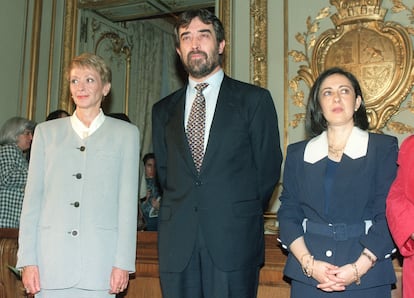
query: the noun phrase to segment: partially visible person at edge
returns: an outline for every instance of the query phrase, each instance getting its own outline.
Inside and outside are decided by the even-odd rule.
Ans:
[[[18,228],[22,206],[25,186],[27,178],[28,162],[24,154],[30,149],[33,134],[35,126],[35,122],[21,117],[12,117],[4,123],[0,130],[0,228]]]
[[[156,162],[154,153],[146,153],[143,158],[144,170],[145,174],[146,188],[147,192],[145,197],[141,199],[141,208],[143,219],[145,223],[145,230],[150,231],[158,231],[158,217],[160,204],[162,193],[159,184],[158,177],[156,171]]]
[[[52,120],[67,117],[71,115],[66,111],[61,109],[59,109],[54,111],[53,111],[49,113],[46,119],[46,121],[48,121]]]
[[[138,189],[139,147],[139,132],[136,126],[124,121],[105,116],[101,109],[102,100],[111,90],[111,71],[102,58],[93,54],[85,53],[72,60],[67,72],[71,92],[76,108],[72,116],[42,123],[37,126],[33,141],[32,151],[20,225],[17,269],[22,269],[22,281],[27,293],[43,298],[77,297],[112,297],[126,289],[129,281],[129,273],[135,272],[137,203]]]
[[[396,251],[387,224],[385,214],[385,201],[391,184],[396,174],[396,162],[398,150],[398,143],[396,137],[366,132],[369,125],[362,92],[359,83],[353,74],[339,68],[330,68],[319,75],[310,91],[306,113],[306,127],[311,139],[289,145],[285,164],[281,205],[278,211],[280,238],[283,247],[290,252],[283,272],[291,281],[291,297],[328,297],[377,298],[391,297],[391,285],[397,281],[390,256]]]
[[[60,109],[50,112],[46,118],[46,121],[48,121],[61,118],[70,116],[70,114],[64,110]],[[30,156],[31,152],[30,149],[29,149],[26,154],[26,159],[29,160],[30,160]]]
[[[223,26],[219,19],[206,9],[188,11],[181,14],[175,26],[176,50],[188,74],[188,84],[155,104],[153,108],[153,147],[156,158],[157,170],[163,192],[158,223],[160,276],[163,298],[226,297],[249,298],[257,296],[259,271],[264,262],[264,223],[263,216],[280,175],[282,156],[280,147],[277,116],[272,98],[268,90],[232,79],[224,74],[221,64],[225,43]],[[198,124],[189,125],[199,117],[190,117],[193,101],[205,106],[205,119]],[[200,131],[200,147],[191,145],[192,129]],[[196,88],[205,90],[197,92]]]
[[[410,136],[402,142],[398,157],[398,166],[397,176],[392,185],[387,200],[387,206],[386,213],[389,226],[392,235],[401,255],[403,256],[402,277],[402,290],[403,298],[414,298],[414,183],[414,136]]]

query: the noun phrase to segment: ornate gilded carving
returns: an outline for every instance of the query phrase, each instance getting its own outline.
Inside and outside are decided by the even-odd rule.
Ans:
[[[399,111],[392,116],[390,120],[387,124],[387,128],[392,131],[399,134],[414,134],[414,127],[410,125],[398,121],[394,121],[395,117],[402,112],[407,111],[414,114],[414,104],[413,99],[414,101],[413,91],[410,96],[412,101],[408,101],[404,107],[400,107]],[[414,22],[414,8],[409,7],[400,0],[393,0],[392,12],[397,13],[407,10],[409,14],[408,17],[411,24]],[[406,26],[406,30],[411,34],[409,35],[414,35],[414,28],[410,26]]]
[[[118,72],[118,74],[122,74],[122,79],[117,84],[124,84],[123,91],[117,95],[120,100],[123,94],[123,112],[128,115],[129,109],[130,78],[131,72],[131,52],[132,44],[127,31],[120,27],[109,25],[104,21],[93,15],[88,17],[90,26],[88,29],[84,29],[86,36],[90,34],[90,40],[85,37],[85,41],[93,52],[101,56],[105,59],[109,61],[113,72]],[[110,101],[103,101],[103,108],[110,108],[105,104],[110,104]],[[118,85],[113,81],[113,87]],[[87,22],[85,26],[89,26]],[[111,98],[112,94],[108,96]]]
[[[65,69],[67,68],[71,60],[74,55],[76,43],[77,12],[77,2],[70,0],[66,0],[65,3],[64,33],[63,36],[63,49],[62,64]],[[61,79],[60,90],[59,103],[59,107],[72,113],[74,107],[70,96],[69,87],[69,83],[64,74]]]
[[[267,0],[252,0],[250,7],[251,21],[251,30],[250,34],[251,38],[250,57],[251,57],[250,66],[250,80],[256,85],[263,87],[267,87],[267,40],[268,42],[267,34]]]
[[[315,79],[323,70],[333,66],[339,66],[354,73],[359,80],[364,94],[371,130],[381,131],[393,115],[395,114],[411,89],[413,83],[412,70],[413,72],[412,45],[408,31],[398,23],[392,22],[384,22],[386,10],[381,7],[381,0],[331,0],[331,2],[339,11],[330,17],[336,27],[323,32],[315,41],[311,60],[308,53],[303,54],[306,59],[297,52],[290,53],[295,59],[307,61],[308,65],[301,66],[296,77],[290,83],[291,88],[295,91],[293,97],[296,102],[303,103],[301,94],[298,88],[298,82],[303,79],[310,87]],[[317,26],[313,27],[308,20],[308,32],[316,33]],[[312,48],[312,38],[309,44],[302,42],[307,47]],[[298,117],[291,123],[297,125]]]
[[[295,39],[304,47],[304,51],[291,50],[287,54],[292,57],[295,62],[302,63],[306,63],[305,65],[301,65],[298,71],[298,75],[289,81],[289,88],[294,92],[290,95],[293,105],[299,108],[303,108],[306,106],[305,99],[305,94],[303,90],[301,90],[299,82],[302,80],[310,87],[314,81],[314,77],[312,74],[310,54],[315,45],[317,37],[317,33],[320,28],[318,23],[330,15],[329,6],[320,10],[314,20],[309,15],[306,20],[306,32],[300,33],[300,32],[295,35]],[[290,118],[289,125],[295,128],[305,119],[305,113],[297,113],[293,115],[293,119]]]
[[[131,63],[131,47],[127,43],[125,39],[120,37],[117,33],[113,32],[105,32],[100,35],[99,39],[95,42],[95,53],[98,53],[98,49],[101,43],[105,40],[110,40],[110,48],[107,50],[110,51],[115,55],[121,58],[125,59],[125,63],[126,67],[125,72],[125,88],[124,109],[124,113],[128,116],[129,96],[130,75]],[[94,33],[95,31],[99,26],[94,29]]]
[[[409,7],[400,0],[392,0],[393,4],[392,11],[394,13],[398,13],[402,11],[407,10],[409,14],[409,16],[408,17],[411,23],[414,23],[414,8],[411,8]],[[414,28],[410,26],[407,26],[406,28],[408,32],[412,35],[414,35]]]
[[[218,15],[223,25],[225,31],[226,39],[226,45],[224,50],[223,65],[224,70],[227,74],[231,74],[232,69],[231,60],[231,48],[232,16],[232,0],[218,0]]]

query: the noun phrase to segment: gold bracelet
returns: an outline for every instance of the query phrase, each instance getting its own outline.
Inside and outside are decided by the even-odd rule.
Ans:
[[[302,270],[306,277],[307,276],[308,278],[312,277],[313,271],[314,260],[314,256],[313,256],[308,253],[306,254],[304,254],[301,258],[301,263],[303,263],[303,259],[304,257],[309,255],[310,256],[305,265],[303,266],[302,264]],[[312,268],[310,268],[311,263],[312,261]]]
[[[356,285],[360,285],[361,283],[361,281],[357,266],[356,267],[356,263],[353,263],[351,264],[354,270],[355,283]]]
[[[370,262],[371,260],[371,267],[375,267],[374,266],[376,262],[376,261],[371,255],[364,251],[362,251],[361,255],[362,255],[368,258],[369,260]]]

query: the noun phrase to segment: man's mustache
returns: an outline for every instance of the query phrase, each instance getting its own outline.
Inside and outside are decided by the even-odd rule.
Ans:
[[[188,53],[188,58],[190,58],[194,55],[203,55],[206,60],[207,58],[207,53],[206,53],[202,51],[192,51]]]

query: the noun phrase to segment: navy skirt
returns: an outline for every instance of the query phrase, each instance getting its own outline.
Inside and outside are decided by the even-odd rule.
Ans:
[[[391,285],[387,285],[371,288],[367,288],[351,290],[347,290],[340,292],[325,292],[313,286],[292,280],[291,283],[291,298],[303,298],[307,297],[312,298],[391,298]]]

